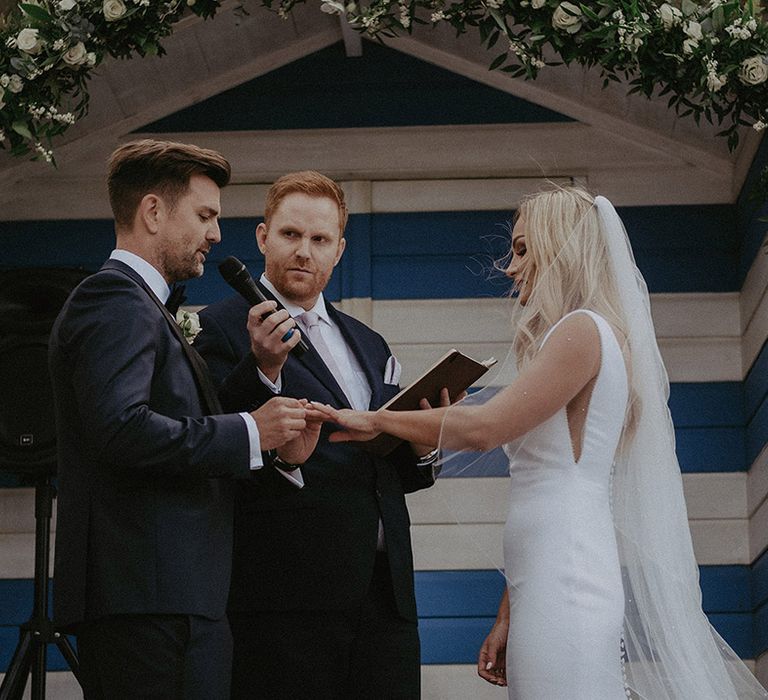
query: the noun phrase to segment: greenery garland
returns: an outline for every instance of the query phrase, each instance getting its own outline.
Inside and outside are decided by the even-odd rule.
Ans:
[[[18,157],[32,153],[32,158],[53,162],[52,139],[86,114],[88,107],[87,81],[91,71],[107,57],[129,58],[136,54],[143,56],[160,55],[164,53],[160,40],[172,33],[174,24],[187,9],[203,17],[213,17],[220,4],[217,0],[167,0],[159,2],[151,0],[35,0],[18,4],[0,23],[0,145]]]
[[[450,24],[459,35],[475,27],[488,50],[500,51],[489,66],[516,77],[535,78],[541,69],[562,63],[598,67],[605,81],[627,81],[630,93],[638,92],[654,99],[666,98],[676,114],[723,125],[721,132],[732,150],[738,145],[740,125],[762,130],[768,122],[768,28],[756,0],[709,0],[702,6],[689,0],[661,4],[647,0],[600,0],[580,3],[558,0],[370,0],[366,5],[325,0],[319,9],[344,16],[354,28],[373,37],[391,37],[412,30],[416,24]],[[88,106],[87,78],[106,56],[122,58],[163,54],[161,40],[172,32],[174,24],[187,10],[205,18],[213,16],[221,4],[214,0],[37,0],[18,4],[0,23],[0,146],[14,154],[53,162],[51,140],[85,114]],[[296,4],[307,0],[256,0],[286,19]]]
[[[750,126],[761,132],[768,123],[768,27],[756,0],[709,0],[702,5],[688,0],[659,3],[652,0],[600,0],[580,3],[558,0],[374,0],[366,7],[326,0],[321,7],[327,12],[343,14],[355,27],[372,35],[393,36],[425,21],[450,24],[460,35],[475,26],[488,50],[501,50],[489,66],[514,76],[533,80],[544,67],[574,63],[599,69],[606,85],[611,81],[628,82],[630,94],[639,92],[652,99],[665,98],[680,117],[692,115],[698,125],[702,118],[726,127],[717,135],[725,136],[732,151],[739,143],[739,126]],[[279,0],[278,13],[287,14],[298,0]]]

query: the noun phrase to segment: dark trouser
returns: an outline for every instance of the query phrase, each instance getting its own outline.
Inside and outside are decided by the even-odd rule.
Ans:
[[[229,697],[232,641],[227,619],[214,620],[188,615],[115,615],[83,623],[77,630],[78,651],[85,700],[133,700],[155,698],[165,700],[223,700]]]
[[[234,646],[232,698],[236,700],[377,700],[418,700],[420,693],[420,651],[417,624],[399,617],[396,610],[386,556],[380,554],[366,599],[360,607],[350,610],[314,611],[230,612]]]

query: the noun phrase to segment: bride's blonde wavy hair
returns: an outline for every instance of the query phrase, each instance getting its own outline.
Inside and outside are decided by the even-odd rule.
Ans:
[[[617,284],[613,276],[606,243],[593,196],[584,189],[574,186],[562,186],[528,196],[520,203],[515,220],[522,219],[526,236],[526,248],[531,265],[528,277],[531,291],[525,306],[521,308],[513,344],[519,369],[529,363],[539,350],[546,332],[568,313],[577,309],[589,309],[604,317],[620,334],[619,342],[627,338],[627,324],[620,304]],[[629,376],[630,408],[625,426],[632,430],[639,408],[636,404],[633,378]],[[627,343],[624,348],[627,356],[631,350]]]

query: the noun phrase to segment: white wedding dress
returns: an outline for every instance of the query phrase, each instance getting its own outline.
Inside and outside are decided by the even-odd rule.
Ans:
[[[504,559],[510,599],[510,624],[506,657],[509,697],[518,700],[626,700],[623,676],[621,637],[625,601],[611,509],[612,468],[623,425],[628,397],[628,382],[623,354],[610,325],[595,312],[578,310],[594,319],[600,334],[601,361],[585,419],[579,459],[575,459],[565,407],[521,438],[503,447],[510,462],[511,494],[509,513],[504,532]]]

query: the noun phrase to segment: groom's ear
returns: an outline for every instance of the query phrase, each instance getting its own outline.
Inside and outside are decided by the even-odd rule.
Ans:
[[[162,221],[164,209],[164,204],[160,197],[154,194],[150,193],[142,198],[139,204],[136,217],[145,229],[154,234],[158,233]]]

